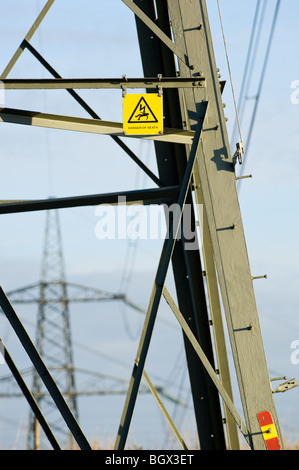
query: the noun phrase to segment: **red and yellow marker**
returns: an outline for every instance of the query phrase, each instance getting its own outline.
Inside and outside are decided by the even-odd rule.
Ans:
[[[281,449],[276,429],[270,412],[269,411],[266,411],[262,412],[257,415],[266,446],[268,450],[279,450]]]

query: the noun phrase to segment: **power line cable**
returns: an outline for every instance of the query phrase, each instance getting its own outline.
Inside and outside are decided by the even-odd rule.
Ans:
[[[248,82],[253,70],[253,65],[252,60],[254,61],[257,55],[256,53],[258,41],[259,36],[262,29],[262,21],[264,16],[267,0],[264,1],[263,6],[263,10],[260,21],[258,21],[260,10],[262,0],[257,0],[257,2],[253,22],[252,29],[250,37],[247,55],[245,63],[244,71],[242,80],[241,84],[240,93],[238,101],[238,109],[240,121],[243,107],[245,91],[246,86]],[[235,144],[237,129],[237,119],[235,122],[232,134],[232,138],[231,147]],[[258,34],[256,32],[258,26]],[[249,73],[249,78],[247,77]]]
[[[255,104],[249,128],[246,144],[247,157],[244,162],[241,169],[241,177],[244,173],[245,166],[248,158],[248,150],[250,146],[251,141],[254,127],[256,119],[258,108],[260,102],[261,94],[268,64],[273,40],[277,22],[281,3],[281,0],[277,0],[276,6],[272,23],[269,37],[265,56],[261,74],[257,93],[256,98]],[[239,186],[240,184],[242,180],[239,180]]]

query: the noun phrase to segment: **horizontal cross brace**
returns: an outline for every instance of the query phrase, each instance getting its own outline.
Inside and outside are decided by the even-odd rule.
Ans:
[[[6,79],[2,80],[2,86],[7,90],[38,89],[121,89],[122,87],[131,88],[140,88],[151,89],[156,88],[159,86],[163,88],[187,88],[202,87],[204,84],[204,78],[201,77],[193,78],[157,77],[158,78],[123,78],[120,79],[116,78],[96,78],[74,79],[57,78],[55,79]]]
[[[57,198],[52,198],[39,200],[21,201],[14,202],[0,201],[0,214],[7,214],[14,213],[35,211],[76,207],[97,205],[102,204],[116,205],[121,204],[144,204],[142,205],[159,204],[170,202],[172,202],[177,199],[180,187],[175,186],[156,189],[135,190],[126,192],[99,194],[81,196]]]
[[[82,132],[106,135],[140,138],[146,140],[152,140],[183,144],[191,144],[194,136],[194,131],[189,131],[178,129],[169,129],[165,128],[163,134],[151,135],[125,135],[123,132],[123,124],[104,120],[74,117],[36,112],[7,108],[0,108],[0,122],[12,123],[26,125],[49,128]]]

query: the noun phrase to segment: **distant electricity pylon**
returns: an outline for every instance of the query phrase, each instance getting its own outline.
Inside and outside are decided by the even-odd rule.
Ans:
[[[114,294],[72,283],[66,282],[62,243],[58,211],[47,211],[41,274],[41,281],[10,292],[10,297],[13,303],[38,303],[38,312],[36,328],[36,346],[39,352],[65,398],[76,419],[78,419],[78,413],[77,398],[80,393],[76,386],[72,339],[69,309],[69,302],[123,301],[136,310],[142,310],[127,299],[124,294]],[[65,424],[37,372],[33,369],[32,393],[57,438],[65,439],[68,434]],[[28,439],[28,448],[40,448],[41,440],[38,423],[33,413],[30,411]],[[112,393],[125,393],[126,388],[121,380],[101,375],[101,379],[105,378],[106,386],[105,392],[110,394],[109,387],[113,388]],[[93,390],[92,393],[103,393],[103,388],[99,390]],[[12,391],[5,396],[15,396]],[[70,442],[65,442],[65,446],[70,446]]]

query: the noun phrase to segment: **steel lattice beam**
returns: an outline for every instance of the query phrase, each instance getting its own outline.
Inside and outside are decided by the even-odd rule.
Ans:
[[[158,89],[158,87],[167,89],[170,88],[191,88],[202,87],[204,84],[204,78],[199,76],[196,80],[193,78],[186,78],[159,77],[155,78],[125,78],[119,79],[115,78],[105,79],[65,79],[61,78],[53,79],[7,79],[1,80],[5,90],[46,90],[69,89],[121,89],[125,88],[132,89]]]

